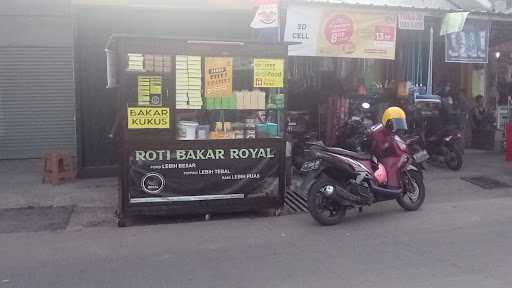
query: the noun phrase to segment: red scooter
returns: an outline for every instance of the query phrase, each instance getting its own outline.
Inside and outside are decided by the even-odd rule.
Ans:
[[[412,155],[408,152],[408,143],[380,124],[369,129],[367,139],[368,153],[359,153],[337,148],[327,147],[319,143],[308,143],[308,152],[310,159],[303,164],[301,170],[308,173],[302,187],[308,196],[308,208],[313,218],[322,225],[333,225],[341,222],[347,210],[357,208],[361,211],[363,206],[368,206],[380,201],[396,200],[403,209],[410,211],[419,209],[425,198],[425,189],[421,165],[429,156],[424,150]]]

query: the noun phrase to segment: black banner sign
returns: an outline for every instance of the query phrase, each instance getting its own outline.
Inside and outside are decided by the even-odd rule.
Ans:
[[[466,23],[462,32],[451,33],[446,35],[446,50],[445,52],[446,62],[473,63],[488,63],[489,47],[489,23],[485,21],[469,20]]]
[[[156,146],[133,147],[129,149],[129,190],[131,203],[158,202],[162,199],[169,201],[182,199],[187,200],[199,200],[245,198],[264,195],[277,196],[279,192],[279,184],[282,168],[285,145],[283,140],[277,139],[259,139],[250,141],[245,140],[235,141],[184,141],[168,147]]]

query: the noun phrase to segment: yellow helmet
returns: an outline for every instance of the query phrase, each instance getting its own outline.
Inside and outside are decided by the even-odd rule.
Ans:
[[[397,107],[390,107],[385,110],[382,119],[382,124],[387,127],[390,127],[393,131],[400,130],[407,130],[406,114],[405,113],[401,108]]]

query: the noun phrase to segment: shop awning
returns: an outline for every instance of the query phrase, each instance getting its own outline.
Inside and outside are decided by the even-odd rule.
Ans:
[[[498,13],[502,14],[512,12],[504,5],[495,6],[488,0],[303,0],[301,1],[294,1],[292,2],[322,3],[339,4],[376,6],[402,8],[435,10],[456,11],[478,12],[485,13]]]

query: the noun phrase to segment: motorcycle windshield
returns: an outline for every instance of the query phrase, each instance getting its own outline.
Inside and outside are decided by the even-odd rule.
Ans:
[[[407,123],[405,119],[401,119],[396,118],[394,119],[388,120],[391,121],[393,126],[394,131],[401,130],[407,130]]]

